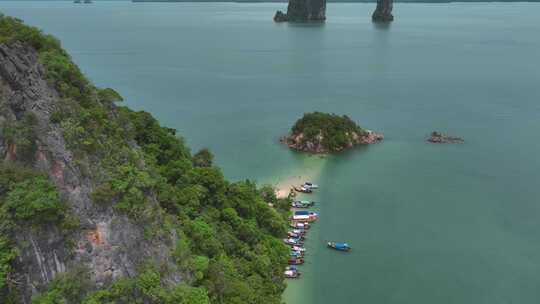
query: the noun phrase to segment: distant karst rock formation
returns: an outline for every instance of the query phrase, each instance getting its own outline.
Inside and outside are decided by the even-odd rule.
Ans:
[[[288,6],[287,13],[283,13],[282,11],[277,11],[274,17],[274,22],[302,22],[319,21],[317,22],[325,21],[326,17],[326,0],[289,0]]]
[[[392,13],[393,4],[393,0],[377,0],[377,5],[376,9],[373,14],[372,17],[373,22],[381,22],[385,23],[390,22],[394,20]]]

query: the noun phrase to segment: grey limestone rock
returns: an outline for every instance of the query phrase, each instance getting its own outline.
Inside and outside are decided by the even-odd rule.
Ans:
[[[287,13],[286,14],[280,11],[278,11],[274,17],[274,21],[279,22],[289,21],[290,22],[322,22],[326,20],[326,0],[289,0],[288,5]]]
[[[37,150],[32,160],[26,161],[28,165],[47,174],[57,187],[63,200],[67,202],[71,213],[81,223],[77,231],[71,231],[72,238],[69,242],[63,233],[53,226],[38,230],[30,228],[18,231],[15,240],[20,253],[14,264],[13,276],[21,303],[29,303],[32,295],[42,290],[59,274],[70,270],[73,265],[84,265],[90,272],[93,283],[97,286],[105,286],[113,279],[119,277],[131,277],[137,274],[137,268],[141,263],[150,261],[163,268],[170,269],[169,282],[180,282],[184,275],[177,271],[170,255],[175,245],[176,236],[173,230],[166,236],[159,236],[149,240],[145,238],[143,225],[137,223],[126,215],[115,210],[111,207],[99,206],[91,201],[91,195],[96,185],[95,181],[81,170],[79,165],[75,163],[73,152],[67,147],[60,125],[51,123],[50,116],[60,106],[58,93],[46,78],[46,69],[39,63],[37,51],[31,47],[20,43],[7,44],[0,44],[0,161],[8,162],[17,161],[16,147],[10,147],[2,134],[2,125],[19,120],[26,113],[33,113],[37,120],[36,135]],[[154,194],[150,193],[147,200],[153,204],[158,204]]]
[[[377,5],[372,17],[373,22],[378,22],[385,23],[390,22],[394,20],[394,16],[392,14],[393,4],[393,0],[377,0]]]

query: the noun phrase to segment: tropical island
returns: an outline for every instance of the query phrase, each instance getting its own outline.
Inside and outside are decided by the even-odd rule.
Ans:
[[[227,181],[218,167],[213,164],[213,155],[206,149],[193,154],[173,129],[162,127],[149,113],[133,111],[118,104],[123,99],[115,90],[95,87],[84,75],[55,38],[25,24],[21,20],[0,15],[0,303],[80,303],[87,304],[110,303],[202,304],[213,303],[281,303],[281,294],[285,287],[284,269],[288,263],[289,249],[282,242],[290,212],[290,201],[277,199],[271,187],[261,187],[248,180],[236,182]]]
[[[289,135],[282,137],[280,141],[295,150],[312,153],[331,153],[340,152],[351,148],[357,145],[368,144],[372,144],[380,141],[384,138],[383,134],[362,128],[346,115],[340,116],[335,114],[331,114],[319,112],[313,112],[311,113],[306,113],[294,124]]]

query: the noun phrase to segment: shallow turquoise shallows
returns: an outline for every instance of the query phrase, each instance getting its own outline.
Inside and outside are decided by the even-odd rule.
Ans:
[[[68,2],[12,2],[0,2],[0,11],[21,18],[58,37],[87,75],[98,85],[117,88],[131,108],[152,112],[165,126],[177,128],[192,148],[210,147],[227,177],[234,179],[250,178],[267,183],[288,175],[320,170],[318,193],[320,219],[308,237],[308,255],[303,278],[290,283],[283,299],[290,304],[364,303],[369,304],[494,304],[503,303],[536,304],[540,302],[540,17],[540,3],[395,4],[396,21],[389,27],[376,27],[369,21],[374,4],[328,4],[326,25],[275,24],[271,20],[276,9],[285,9],[285,4],[184,3],[134,4],[127,2],[107,2],[81,6]],[[347,114],[363,126],[386,133],[384,142],[322,159],[290,152],[277,141],[304,112],[316,110]],[[465,138],[464,145],[429,145],[424,140],[433,129]],[[346,241],[354,248],[349,254],[326,249],[325,240]]]

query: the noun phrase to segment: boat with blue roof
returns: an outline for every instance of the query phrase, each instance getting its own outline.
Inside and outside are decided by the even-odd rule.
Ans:
[[[347,252],[351,250],[352,249],[347,243],[337,242],[328,242],[327,245],[328,247],[339,251],[343,251]]]

